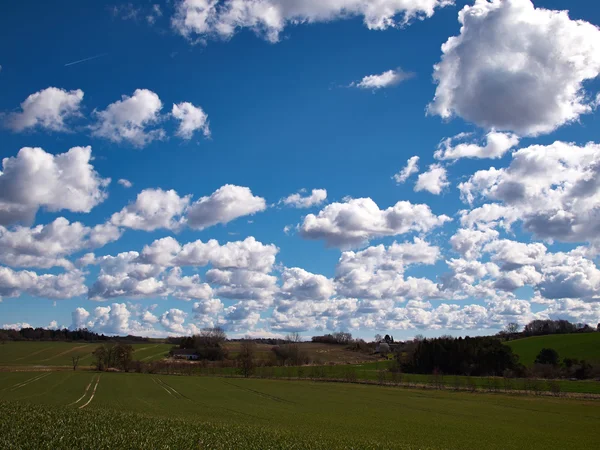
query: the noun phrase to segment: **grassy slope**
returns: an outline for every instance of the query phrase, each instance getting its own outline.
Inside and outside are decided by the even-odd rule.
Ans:
[[[80,366],[89,366],[92,361],[92,352],[101,344],[93,344],[82,342],[7,342],[0,345],[0,366],[25,366],[29,365],[44,366],[69,366],[72,362],[72,356],[80,356]],[[149,361],[160,359],[166,355],[172,346],[168,344],[145,343],[143,344],[133,344],[134,350],[134,359]]]
[[[7,342],[0,345],[0,366],[24,366],[29,365],[52,366],[67,366],[71,364],[71,357],[79,355],[81,359],[79,363],[83,366],[90,365],[92,360],[91,353],[101,344],[91,344],[83,342]],[[315,361],[319,361],[324,364],[333,363],[357,363],[377,359],[367,354],[347,350],[344,346],[312,343],[301,343],[299,347]],[[159,344],[151,342],[142,344],[133,344],[135,352],[133,358],[147,362],[162,359],[173,346],[169,344]],[[272,345],[261,344],[257,345],[257,358],[268,360],[272,355]],[[228,342],[226,346],[232,359],[239,353],[240,342]]]
[[[288,447],[292,442],[305,449],[311,441],[318,448],[339,448],[354,443],[354,447],[369,448],[369,442],[394,443],[400,448],[520,449],[525,448],[587,448],[597,440],[597,425],[600,420],[600,409],[597,402],[575,400],[434,391],[419,391],[373,386],[246,379],[230,379],[102,373],[96,396],[85,410],[65,405],[79,398],[92,378],[93,373],[53,372],[44,378],[19,387],[15,386],[37,375],[32,373],[0,373],[0,411],[15,411],[0,427],[0,435],[24,445],[45,433],[54,444],[46,448],[59,448],[58,436],[87,436],[99,443],[107,439],[121,438],[132,448],[158,446],[159,441],[139,441],[154,435],[164,443],[185,434],[190,440],[173,444],[178,448],[190,447],[201,439],[211,448],[210,432],[215,442],[230,443],[229,447],[249,448],[242,443],[244,435],[264,440],[258,447]],[[4,401],[53,406],[53,409],[32,410]],[[141,421],[139,416],[122,416],[130,414],[142,414],[150,419]],[[170,393],[160,385],[161,381],[175,390]],[[31,419],[20,423],[24,414]],[[32,430],[24,424],[35,424]],[[98,421],[98,427],[89,424]]]
[[[303,342],[299,344],[300,351],[308,355],[312,361],[323,364],[335,363],[338,364],[355,364],[367,361],[373,361],[379,358],[369,354],[348,350],[345,346],[310,342]],[[268,359],[272,357],[272,351],[273,345],[265,344],[257,344],[256,352],[259,359]],[[240,346],[240,342],[230,342],[225,343],[225,346],[228,350],[231,358],[235,357],[239,351]]]
[[[521,362],[526,365],[532,365],[537,355],[542,348],[553,348],[558,352],[561,359],[565,357],[584,359],[591,362],[600,362],[600,333],[590,333],[556,335],[538,336],[515,340],[507,343],[520,358]]]

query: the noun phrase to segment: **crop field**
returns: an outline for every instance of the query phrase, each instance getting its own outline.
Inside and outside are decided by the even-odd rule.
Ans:
[[[440,391],[427,391],[352,384],[250,379],[244,379],[62,371],[42,373],[12,372],[0,373],[0,418],[0,448],[168,448],[352,448],[451,449],[594,448],[599,438],[600,409],[598,401]]]
[[[71,366],[73,356],[80,356],[79,365],[88,367],[92,362],[92,353],[101,343],[69,342],[9,342],[0,345],[0,366]],[[142,344],[133,344],[134,352],[134,359],[148,362],[163,358],[168,352],[172,346],[168,344],[144,343]]]
[[[581,359],[584,359],[590,362],[596,362],[600,363],[600,333],[592,333],[570,334],[538,336],[515,340],[507,343],[519,357],[521,362],[526,365],[532,365],[537,355],[542,348],[553,348],[558,352],[561,359],[565,357]]]

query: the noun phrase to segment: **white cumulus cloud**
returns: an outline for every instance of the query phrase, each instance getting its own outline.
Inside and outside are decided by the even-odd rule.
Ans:
[[[201,107],[197,107],[188,102],[181,102],[180,104],[173,104],[171,115],[180,122],[177,132],[176,131],[177,136],[187,140],[191,139],[196,131],[201,131],[204,136],[206,137],[210,136],[210,131],[208,119],[208,116]]]
[[[102,179],[91,164],[91,147],[74,147],[65,153],[53,155],[40,148],[25,147],[20,150],[16,157],[3,158],[3,169],[0,173],[0,224],[7,224],[32,221],[38,209],[44,206],[48,211],[55,212],[65,209],[74,212],[88,212],[95,206],[102,202],[107,196],[105,189],[111,179]]]
[[[333,203],[327,206],[316,215],[312,214],[307,215],[299,228],[301,236],[308,239],[323,239],[330,247],[350,248],[364,245],[372,239],[379,237],[399,235],[413,231],[426,232],[451,220],[448,216],[437,216],[432,213],[428,205],[420,204],[413,204],[407,201],[401,201],[382,211],[371,198],[361,198],[359,199],[350,199],[343,203]]]
[[[456,140],[462,140],[466,135],[460,134],[452,138],[444,139],[437,150],[434,155],[437,160],[454,160],[462,158],[476,158],[480,159],[487,158],[493,159],[500,158],[505,155],[508,151],[519,144],[519,137],[511,133],[503,133],[494,131],[490,131],[486,136],[486,145],[481,145],[474,143],[461,142],[455,145]]]
[[[445,168],[438,164],[433,164],[429,166],[428,171],[420,174],[415,185],[414,189],[416,192],[423,191],[427,191],[435,195],[439,195],[444,189],[450,185],[447,179],[447,172]]]
[[[351,83],[349,87],[354,87],[362,89],[370,89],[374,90],[396,86],[402,82],[413,77],[414,74],[405,72],[399,68],[386,71],[380,74],[370,75],[363,77],[360,81]]]
[[[65,120],[80,116],[80,105],[84,96],[84,92],[80,89],[68,91],[67,90],[54,87],[49,87],[28,96],[26,100],[21,103],[21,111],[7,114],[5,118],[5,125],[13,131],[18,132],[37,127],[48,129],[54,131],[65,131],[66,127]]]
[[[394,179],[398,184],[405,183],[410,176],[414,174],[419,172],[419,168],[418,164],[419,160],[419,156],[413,156],[407,160],[406,166],[398,173],[393,176]]]
[[[411,19],[430,17],[434,14],[435,9],[453,4],[453,0],[347,0],[325,1],[303,0],[181,0],[176,7],[176,13],[172,19],[172,25],[177,32],[186,37],[191,39],[197,36],[203,38],[216,37],[227,39],[233,36],[239,29],[248,28],[272,42],[279,41],[281,33],[288,24],[326,22],[351,17],[362,17],[365,24],[369,29],[381,30],[407,24]]]
[[[323,189],[313,189],[309,195],[302,195],[306,192],[303,188],[300,192],[292,194],[287,197],[282,199],[280,202],[287,206],[291,206],[297,208],[310,208],[310,207],[322,204],[327,198],[327,190]]]
[[[600,30],[588,22],[570,19],[567,12],[536,8],[530,0],[476,0],[474,4],[465,6],[459,13],[460,35],[449,38],[442,48],[442,61],[435,66],[434,77],[438,84],[434,100],[429,106],[429,113],[448,118],[456,115],[487,129],[508,130],[524,135],[534,136],[551,132],[560,126],[578,119],[580,115],[592,112],[594,98],[589,98],[583,87],[586,81],[596,78],[600,72]]]
[[[258,196],[254,196],[248,187],[237,186],[228,184],[223,186],[210,195],[201,198],[189,207],[187,215],[187,222],[190,227],[197,229],[203,229],[218,224],[225,224],[240,217],[251,215],[265,210],[267,206],[264,198]]]
[[[158,128],[152,128],[161,120],[160,113],[163,106],[158,94],[146,89],[136,89],[131,97],[123,94],[122,99],[111,104],[104,110],[95,112],[97,121],[92,127],[92,135],[104,138],[116,143],[126,141],[136,147],[144,147],[153,141],[165,138],[165,130]]]

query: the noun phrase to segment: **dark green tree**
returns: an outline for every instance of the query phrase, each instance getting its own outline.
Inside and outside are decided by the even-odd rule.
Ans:
[[[559,355],[557,351],[551,348],[543,348],[538,354],[535,360],[535,364],[549,364],[556,367],[559,363]]]

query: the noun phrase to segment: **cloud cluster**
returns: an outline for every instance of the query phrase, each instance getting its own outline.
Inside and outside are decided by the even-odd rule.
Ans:
[[[107,195],[105,189],[111,180],[101,178],[92,165],[91,147],[74,147],[65,153],[53,155],[40,148],[23,147],[15,157],[4,158],[2,162],[3,167],[0,173],[0,224],[28,223],[32,222],[38,209],[42,207],[51,212],[66,210],[74,212],[90,212],[92,208],[104,201]]]
[[[429,106],[429,113],[448,118],[456,115],[487,129],[510,130],[522,135],[538,135],[548,133],[565,124],[574,121],[594,108],[593,99],[584,91],[584,83],[597,77],[600,72],[600,30],[588,22],[570,19],[566,11],[554,11],[535,7],[530,0],[516,0],[498,1],[476,0],[474,4],[465,6],[459,13],[460,35],[449,38],[442,48],[442,61],[435,66],[434,77],[438,84],[434,100]]]
[[[118,240],[121,235],[121,230],[110,224],[98,225],[94,227],[87,227],[79,222],[70,223],[67,219],[60,217],[49,224],[36,226],[32,228],[24,227],[16,227],[12,231],[0,225],[0,263],[16,267],[28,267],[49,268],[57,266],[72,270],[73,264],[66,257],[82,250],[87,249],[99,248],[110,242]]]
[[[496,202],[491,205],[464,213],[463,222],[473,222],[473,215],[478,214],[476,223],[496,226],[500,218],[504,219],[507,227],[517,220],[522,221],[523,228],[539,238],[571,242],[596,242],[598,233],[597,212],[600,202],[600,185],[597,181],[600,164],[600,145],[591,143],[583,147],[561,142],[546,146],[536,145],[521,149],[513,153],[511,163],[507,168],[482,170],[477,172],[458,186],[464,200],[470,203],[480,199]]]
[[[248,28],[271,42],[278,42],[282,32],[288,24],[327,22],[350,17],[362,17],[365,24],[369,29],[381,30],[407,24],[411,19],[418,18],[431,17],[436,9],[453,4],[453,0],[379,0],[375,2],[367,0],[350,0],[328,1],[296,0],[292,2],[285,0],[181,0],[176,7],[176,13],[172,19],[172,26],[180,34],[190,39],[197,37],[204,38],[216,37],[224,39],[231,38],[239,29]]]
[[[14,297],[18,297],[24,294],[43,298],[60,299],[71,298],[83,295],[87,292],[84,276],[81,272],[75,270],[62,274],[57,275],[51,274],[44,274],[40,275],[36,272],[24,270],[22,271],[16,271],[9,268],[0,266],[0,299]]]
[[[164,140],[168,134],[159,125],[170,117],[178,121],[179,125],[175,135],[189,141],[198,130],[206,137],[210,136],[208,116],[202,108],[189,102],[181,102],[173,105],[170,114],[161,114],[163,104],[157,93],[147,89],[136,89],[131,96],[123,95],[121,99],[108,105],[104,110],[93,110],[95,122],[89,126],[92,136],[107,139],[115,143],[128,143],[141,149],[155,140]],[[37,128],[53,131],[69,131],[66,122],[70,119],[84,116],[80,111],[84,93],[81,89],[68,91],[54,87],[50,87],[30,95],[21,105],[21,111],[0,115],[6,127],[16,132],[20,132]]]
[[[215,240],[205,242],[198,240],[182,245],[170,236],[155,241],[151,244],[144,247],[141,253],[133,251],[90,259],[86,262],[100,266],[100,273],[89,290],[89,298],[98,301],[119,297],[132,298],[161,297],[171,296],[185,300],[211,301],[214,296],[222,296],[230,299],[260,301],[268,305],[276,290],[276,278],[268,274],[273,268],[278,248],[273,245],[265,245],[251,237],[241,241],[229,242],[222,245]],[[206,282],[202,281],[199,275],[183,276],[182,267],[201,268],[211,265],[211,269],[206,272]]]

